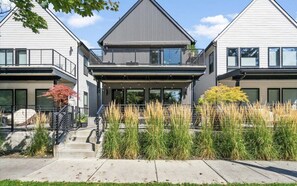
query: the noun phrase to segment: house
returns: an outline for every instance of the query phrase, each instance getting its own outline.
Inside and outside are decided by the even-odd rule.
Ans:
[[[43,9],[40,5],[35,3],[34,11],[43,17],[47,21],[48,29],[44,30],[40,30],[39,34],[33,33],[31,29],[23,27],[22,23],[14,20],[13,15],[16,9],[9,13],[0,23],[0,103],[1,107],[10,110],[9,105],[14,105],[16,110],[22,108],[26,108],[42,110],[52,109],[53,105],[53,101],[41,95],[55,84],[65,84],[73,88],[79,94],[79,100],[75,99],[70,101],[73,106],[77,106],[82,108],[91,115],[95,115],[97,98],[96,93],[96,83],[93,78],[89,73],[87,69],[88,61],[89,63],[92,52],[48,9]]]
[[[212,86],[223,84],[230,86],[240,86],[248,95],[250,102],[258,102],[272,104],[278,102],[294,102],[297,98],[297,24],[293,18],[274,0],[253,0],[207,47],[204,54],[206,59],[207,67],[206,74],[197,82],[197,86],[195,91],[196,97],[200,97],[204,92]]]
[[[192,105],[194,98],[195,100],[193,91],[197,80],[203,75],[206,67],[203,62],[199,60],[200,51],[188,49],[195,44],[195,40],[158,4],[155,0],[138,0],[134,5],[98,42],[101,49],[92,51],[97,54],[99,60],[90,64],[89,69],[97,81],[99,100],[99,105],[108,105],[112,100],[119,104],[131,104],[142,105],[154,101],[160,101],[165,105],[177,103]]]

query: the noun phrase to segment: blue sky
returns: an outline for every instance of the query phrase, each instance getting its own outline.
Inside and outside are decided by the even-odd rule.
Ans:
[[[239,13],[252,1],[250,0],[156,0],[181,26],[183,26],[197,41],[197,48],[205,48],[214,37]],[[117,22],[120,17],[122,17],[137,0],[118,0],[120,3],[120,8],[119,12],[103,11],[94,14],[96,15],[91,18],[82,18],[77,15],[65,15],[57,12],[58,17],[83,41],[91,48],[98,47],[97,41]],[[297,0],[276,0],[294,19],[297,19]]]

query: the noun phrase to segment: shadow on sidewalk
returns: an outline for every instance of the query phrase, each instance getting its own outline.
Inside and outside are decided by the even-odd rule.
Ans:
[[[245,162],[231,161],[230,162],[239,164],[247,166],[256,168],[264,170],[273,172],[284,175],[289,176],[296,178],[297,178],[297,171],[289,170],[276,167],[271,166],[265,167],[260,166],[251,164]]]

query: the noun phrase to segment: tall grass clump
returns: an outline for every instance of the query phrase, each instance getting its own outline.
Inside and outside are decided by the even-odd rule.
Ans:
[[[105,115],[108,126],[108,130],[107,131],[105,134],[104,146],[103,147],[104,155],[108,158],[114,159],[118,159],[121,158],[120,153],[120,147],[121,135],[119,129],[120,124],[121,120],[121,112],[120,107],[113,102],[109,105],[109,106],[105,112]]]
[[[45,114],[41,113],[38,113],[35,120],[36,122],[36,123],[32,140],[28,150],[29,150],[29,154],[32,156],[44,156],[48,154],[51,150],[51,145],[52,147],[51,141],[48,130],[46,129],[45,125],[48,121],[48,119]]]
[[[297,160],[297,112],[296,110],[292,110],[292,108],[291,104],[286,104],[282,105],[277,105],[274,109],[273,111],[275,120],[275,131],[274,138],[278,152],[280,158],[286,160]]]
[[[273,116],[271,111],[270,113],[270,109],[266,106],[263,106],[259,104],[254,104],[256,105],[251,105],[247,107],[247,111],[246,113],[248,122],[250,126],[249,127],[247,131],[246,138],[247,146],[249,153],[254,157],[252,158],[263,160],[271,160],[275,158],[276,158],[276,151],[274,147],[273,138]]]
[[[214,159],[216,156],[215,147],[214,149],[213,130],[214,124],[216,116],[216,110],[209,104],[204,104],[198,108],[199,115],[201,116],[201,124],[202,128],[201,132],[196,134],[195,143],[196,154],[201,158],[206,159]]]
[[[221,137],[221,144],[219,145],[220,151],[220,155],[224,158],[229,158],[234,160],[246,158],[247,154],[246,148],[245,147],[243,134],[244,114],[243,109],[239,107],[235,104],[231,104],[225,105],[224,104],[220,106],[219,114],[220,122],[222,128]]]
[[[139,115],[139,111],[137,107],[131,106],[129,106],[125,108],[124,118],[125,124],[125,131],[123,139],[123,145],[124,151],[123,153],[125,158],[132,159],[136,159],[139,155],[140,146],[139,143],[138,131]]]
[[[144,115],[147,127],[146,140],[146,144],[144,148],[144,153],[146,157],[150,160],[155,159],[159,159],[165,156],[167,151],[166,147],[166,143],[164,131],[164,111],[162,106],[163,105],[157,102],[155,103],[151,103],[147,105],[145,111],[144,110]]]
[[[172,148],[170,150],[171,154],[174,159],[185,160],[190,158],[192,150],[192,146],[193,142],[192,140],[192,136],[190,133],[190,126],[192,118],[192,114],[191,109],[189,106],[179,105],[176,104],[169,107],[170,124],[171,128],[170,133],[170,143],[172,144]]]

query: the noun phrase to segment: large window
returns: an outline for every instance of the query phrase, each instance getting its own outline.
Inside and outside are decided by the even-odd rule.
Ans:
[[[213,71],[214,73],[214,52],[212,52],[209,56],[209,73],[210,75]]]
[[[280,48],[276,48],[278,47],[274,48],[270,48],[268,49],[269,53],[269,67],[280,67]]]
[[[244,67],[259,67],[259,48],[241,48],[241,66]]]
[[[181,49],[179,48],[165,48],[164,51],[164,64],[167,65],[180,65],[181,63]]]
[[[117,104],[124,104],[124,89],[113,89],[112,92],[112,101],[113,101]]]
[[[297,65],[297,48],[282,48],[282,55],[283,67],[296,67]]]
[[[286,89],[282,89],[282,97],[283,103],[289,102],[294,103],[296,100],[297,102],[297,88],[286,88],[288,89],[284,88]]]
[[[248,98],[250,103],[255,103],[261,100],[258,99],[260,99],[259,96],[259,89],[257,88],[243,88],[243,90],[242,88],[243,92],[245,92]]]
[[[44,93],[48,91],[49,90],[41,89],[36,89],[36,93],[35,97],[36,107],[37,110],[48,111],[52,110],[54,106],[54,104],[53,100],[47,97],[43,96]]]
[[[0,66],[3,65],[12,65],[13,63],[13,50],[11,49],[0,49]]]
[[[238,48],[228,48],[227,51],[227,60],[228,68],[235,68],[239,66],[238,61]]]
[[[150,54],[150,60],[151,64],[155,65],[159,65],[161,60],[161,55],[159,54],[161,54],[159,49],[151,49]]]
[[[145,104],[145,93],[144,89],[127,89],[126,105],[127,104],[132,104],[141,105]]]
[[[269,88],[268,91],[268,98],[267,102],[270,104],[280,103],[278,102],[282,101],[280,99],[280,89],[278,88]]]
[[[27,50],[25,49],[16,49],[16,65],[26,65],[27,63]]]
[[[84,92],[83,102],[84,104],[84,108],[88,108],[89,106],[89,97],[87,92]]]
[[[149,101],[152,102],[156,102],[156,101],[160,102],[162,101],[161,94],[161,89],[150,89],[149,92]]]
[[[84,57],[84,75],[88,76],[89,72],[88,71],[88,66],[89,60],[85,55]]]
[[[180,89],[164,89],[164,93],[163,100],[164,104],[170,104],[181,103],[182,97],[182,90]]]
[[[5,90],[0,90],[0,109],[5,112],[11,112],[11,107],[13,104],[13,90],[7,89]]]
[[[23,108],[27,108],[27,90],[25,89],[16,89],[15,92],[15,100],[16,110],[22,109]]]

